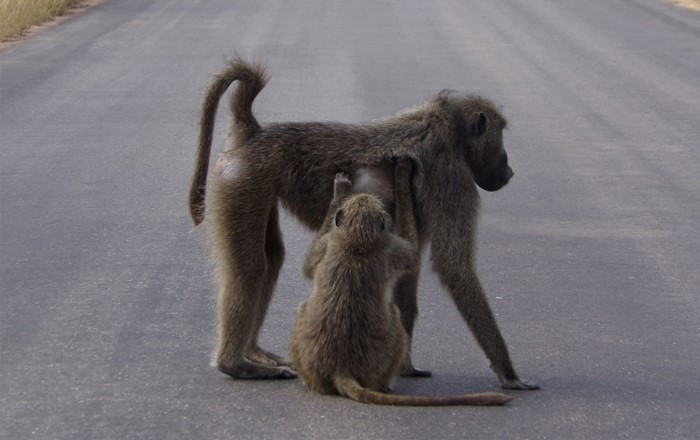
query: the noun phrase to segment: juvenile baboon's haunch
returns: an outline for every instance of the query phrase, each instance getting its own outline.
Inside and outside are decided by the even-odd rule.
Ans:
[[[290,343],[290,354],[292,365],[309,388],[319,393],[336,393],[364,403],[398,405],[503,405],[513,398],[496,392],[435,397],[396,395],[386,393],[393,385],[408,350],[408,337],[401,321],[399,309],[393,301],[393,288],[398,276],[415,271],[420,259],[410,180],[411,172],[409,158],[397,162],[395,180],[396,226],[392,228],[392,219],[378,197],[369,194],[348,195],[353,187],[345,174],[339,173],[335,180],[334,196],[326,222],[308,254],[304,268],[306,275],[313,279],[312,295],[298,307],[296,325]]]
[[[206,215],[219,286],[218,305],[218,339],[215,362],[220,371],[236,378],[287,378],[295,375],[283,359],[258,348],[257,339],[285,255],[278,217],[278,202],[302,223],[314,230],[321,229],[333,195],[333,179],[342,170],[352,176],[390,173],[392,159],[408,157],[416,164],[413,188],[419,243],[430,243],[433,267],[489,360],[503,387],[518,389],[533,389],[537,386],[520,379],[514,370],[506,347],[475,271],[475,238],[479,201],[476,185],[493,192],[507,184],[513,174],[502,141],[506,120],[490,101],[476,96],[463,96],[442,92],[430,100],[392,116],[362,124],[308,122],[259,124],[252,113],[253,100],[265,85],[267,77],[262,67],[237,59],[230,62],[213,80],[203,101],[196,163],[190,191],[190,211],[196,226],[205,218],[205,196],[214,122],[220,97],[235,80],[238,84],[230,102],[232,117],[230,131],[231,145],[219,157],[208,188]],[[401,312],[402,322],[410,338],[417,313],[416,291],[417,277],[416,273],[404,276],[397,283],[393,298]],[[402,366],[402,375],[426,374],[413,368],[408,354]]]

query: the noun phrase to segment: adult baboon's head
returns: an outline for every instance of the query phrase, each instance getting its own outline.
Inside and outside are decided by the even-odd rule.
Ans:
[[[471,97],[462,101],[461,108],[466,124],[466,131],[467,145],[466,157],[477,185],[487,191],[497,191],[507,184],[514,174],[508,163],[508,157],[503,144],[503,131],[507,125],[507,121],[492,102],[482,98]]]

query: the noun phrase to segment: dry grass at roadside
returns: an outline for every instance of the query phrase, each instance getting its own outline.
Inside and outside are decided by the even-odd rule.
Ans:
[[[669,0],[670,2],[679,6],[698,11],[700,11],[700,0]]]
[[[6,41],[16,39],[20,37],[32,26],[40,24],[52,19],[54,17],[62,15],[71,7],[80,4],[84,0],[0,0],[0,41]]]

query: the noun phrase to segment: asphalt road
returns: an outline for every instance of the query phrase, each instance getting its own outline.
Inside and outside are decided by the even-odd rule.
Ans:
[[[356,1],[107,0],[103,5],[0,53],[0,439],[497,439],[691,439],[700,433],[700,15],[656,0],[579,0]],[[506,408],[379,408],[307,392],[298,381],[233,381],[208,366],[214,339],[214,288],[203,230],[192,231],[185,203],[194,156],[200,96],[210,77],[234,51],[267,62],[273,77],[254,106],[259,120],[366,120],[394,112],[446,88],[486,95],[499,103],[511,122],[505,138],[516,177],[502,192],[484,195],[479,240],[479,270],[520,376],[542,384],[542,391],[517,393],[517,399]],[[430,270],[426,256],[414,350],[415,365],[433,370],[432,379],[400,379],[396,392],[434,394],[500,389],[485,359]],[[287,216],[283,220],[288,256],[262,336],[263,347],[285,353],[296,306],[311,290],[301,275],[301,260],[312,236]],[[220,112],[216,144],[222,144],[227,111]]]

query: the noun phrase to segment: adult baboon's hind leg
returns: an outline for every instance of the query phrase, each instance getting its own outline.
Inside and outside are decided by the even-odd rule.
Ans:
[[[216,365],[220,371],[237,379],[259,379],[292,378],[297,375],[289,368],[258,363],[248,358],[252,351],[258,331],[263,319],[276,279],[283,253],[267,239],[270,213],[275,208],[260,202],[265,199],[262,189],[255,193],[233,181],[214,177],[210,197],[210,239],[216,263],[219,286],[218,305],[218,340],[215,358]],[[276,252],[265,252],[268,243]],[[273,222],[273,229],[279,227]]]
[[[258,303],[259,308],[256,314],[257,320],[255,327],[255,332],[251,349],[246,356],[251,361],[267,365],[278,366],[290,366],[289,362],[280,356],[260,348],[257,341],[261,329],[277,282],[279,273],[284,259],[285,253],[284,245],[279,224],[279,213],[277,205],[270,210],[267,222],[267,227],[264,246],[267,268],[261,297]]]

